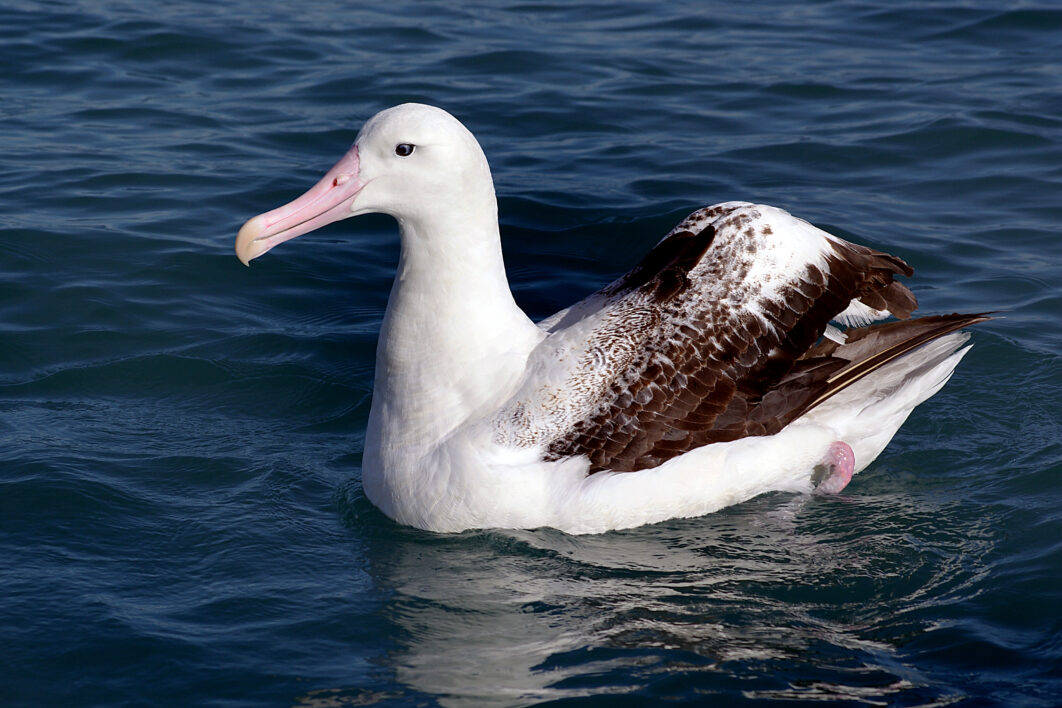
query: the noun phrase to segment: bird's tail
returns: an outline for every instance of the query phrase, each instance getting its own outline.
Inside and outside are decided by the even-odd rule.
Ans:
[[[847,362],[828,376],[814,398],[808,403],[800,420],[828,425],[855,449],[857,470],[864,468],[878,456],[913,409],[938,391],[947,381],[969,347],[961,347],[970,336],[957,330],[990,319],[987,314],[950,314],[848,329],[845,343],[823,340],[802,358],[803,366],[810,366],[817,360],[843,360]]]

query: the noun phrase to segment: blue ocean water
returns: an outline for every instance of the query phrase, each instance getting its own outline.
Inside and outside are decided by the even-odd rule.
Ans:
[[[1054,706],[1062,704],[1062,131],[1062,9],[1049,2],[908,1],[600,2],[341,3],[16,0],[0,4],[0,705],[406,706],[744,704]],[[375,340],[397,256],[396,228],[387,218],[361,217],[297,239],[244,269],[231,250],[242,221],[301,194],[349,145],[362,121],[384,107],[413,99],[446,107],[478,134],[495,172],[510,277],[520,304],[540,318],[612,280],[692,208],[734,198],[774,203],[841,235],[906,258],[923,313],[1000,310],[1001,317],[975,329],[974,347],[946,388],[914,413],[885,453],[837,498],[767,495],[707,517],[579,538],[548,530],[427,534],[390,523],[361,494],[359,462],[370,396]]]

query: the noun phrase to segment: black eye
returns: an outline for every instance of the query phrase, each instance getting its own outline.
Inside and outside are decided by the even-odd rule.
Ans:
[[[412,144],[404,143],[396,145],[395,150],[395,154],[401,157],[405,157],[411,155],[414,151],[416,146]]]

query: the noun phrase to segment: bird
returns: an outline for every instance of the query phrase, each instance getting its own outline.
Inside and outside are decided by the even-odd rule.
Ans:
[[[364,496],[395,522],[432,532],[453,533],[474,529],[551,527],[570,534],[598,533],[708,514],[767,492],[837,494],[882,452],[912,410],[943,387],[969,348],[967,327],[991,318],[985,313],[911,317],[917,299],[896,277],[914,274],[899,257],[843,240],[779,208],[734,200],[695,210],[675,226],[630,271],[578,302],[536,324],[520,309],[511,292],[503,261],[496,195],[488,160],[473,134],[452,114],[433,106],[408,102],[379,112],[364,124],[348,152],[306,193],[285,205],[249,219],[238,232],[235,252],[245,266],[277,245],[332,222],[372,212],[393,216],[400,232],[400,258],[379,334],[372,398],[361,465]]]

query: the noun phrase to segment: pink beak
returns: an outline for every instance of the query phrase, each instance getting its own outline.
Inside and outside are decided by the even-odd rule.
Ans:
[[[253,259],[265,253],[278,244],[351,215],[353,202],[365,184],[360,178],[360,164],[358,146],[354,145],[326,174],[320,181],[304,194],[288,204],[249,219],[241,228],[236,239],[235,249],[238,257],[246,266]]]

